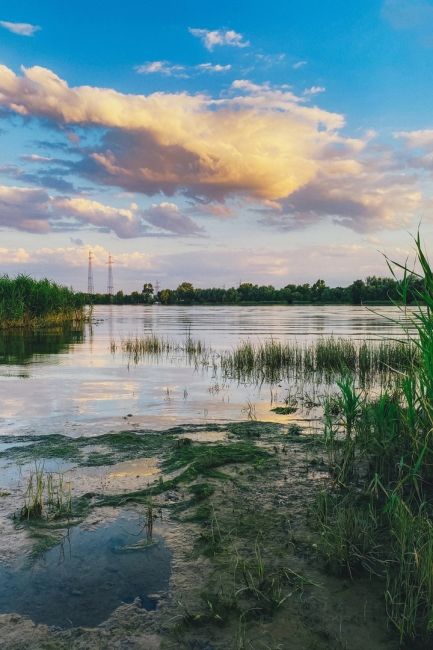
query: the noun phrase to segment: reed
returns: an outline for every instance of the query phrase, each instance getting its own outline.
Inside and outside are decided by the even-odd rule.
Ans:
[[[33,472],[29,475],[24,497],[24,504],[20,512],[20,518],[28,520],[33,519],[54,519],[66,517],[72,515],[72,504],[71,487],[69,483],[65,482],[64,478],[62,474],[45,473],[43,467],[36,464]]]
[[[139,337],[139,336],[125,338],[118,344],[114,339],[110,343],[110,350],[114,355],[120,350],[129,360],[136,364],[150,357],[154,356],[158,357],[182,353],[195,362],[202,362],[207,358],[208,350],[204,342],[192,338],[188,332],[183,342],[174,341],[168,338],[159,336],[152,332],[152,333]]]
[[[361,382],[366,383],[378,376],[389,377],[406,370],[419,363],[419,350],[415,342],[406,340],[366,341],[359,344],[355,341],[340,338],[326,337],[307,344],[301,344],[295,341],[284,342],[273,340],[255,344],[249,341],[243,342],[233,350],[222,353],[220,363],[224,376],[243,380],[247,379],[259,382],[264,381],[272,383],[286,376],[305,377],[314,376],[335,381],[335,378],[350,373],[359,377]]]
[[[110,347],[112,353],[122,352],[130,361],[136,364],[150,357],[170,357],[174,360],[178,354],[184,355],[190,363],[198,367],[208,367],[215,371],[220,370],[223,378],[256,383],[266,382],[275,385],[283,378],[310,379],[314,378],[332,383],[343,376],[350,374],[358,377],[360,382],[366,385],[380,378],[382,382],[387,381],[411,367],[419,363],[419,349],[413,341],[401,340],[375,341],[365,341],[361,343],[347,339],[328,337],[306,344],[302,344],[296,341],[277,341],[272,339],[256,343],[244,341],[231,350],[227,350],[217,354],[202,341],[193,339],[188,334],[183,342],[174,341],[152,333],[142,337],[131,337],[124,339],[119,343],[112,341]]]
[[[411,317],[411,331],[401,350],[381,344],[376,351],[377,362],[400,370],[392,387],[385,388],[377,395],[366,396],[349,377],[339,382],[340,396],[329,400],[325,408],[325,432],[324,441],[329,453],[330,468],[335,478],[335,487],[321,495],[317,503],[316,519],[321,533],[319,547],[328,564],[344,569],[352,576],[357,567],[383,576],[386,585],[384,596],[389,620],[397,629],[401,642],[420,648],[431,648],[433,641],[433,314],[433,273],[424,252],[418,235],[415,239],[416,251],[420,270],[416,292],[417,308]],[[398,293],[403,303],[413,276],[405,266],[390,263],[390,268],[404,270]],[[365,349],[362,354],[362,364],[368,356]]]
[[[15,278],[4,276],[0,277],[0,328],[4,329],[19,326],[32,326],[48,324],[58,324],[62,322],[73,320],[83,320],[86,316],[84,311],[85,301],[85,296],[48,280],[36,280],[24,275],[20,275]]]

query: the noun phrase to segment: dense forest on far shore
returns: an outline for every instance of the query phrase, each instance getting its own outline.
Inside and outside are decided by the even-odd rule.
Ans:
[[[387,303],[399,300],[398,281],[392,278],[371,276],[363,280],[357,280],[346,287],[329,287],[321,278],[313,284],[306,283],[301,285],[289,284],[280,289],[269,285],[260,286],[250,283],[241,283],[238,287],[222,288],[195,288],[190,282],[183,282],[175,289],[165,289],[155,292],[153,284],[145,283],[141,291],[134,291],[129,295],[120,290],[112,296],[105,294],[94,294],[87,299],[94,304],[152,304],[156,302],[166,305],[183,304],[256,304],[262,303],[291,304],[348,304],[355,305],[373,303]],[[410,304],[413,300],[415,291],[420,289],[422,282],[415,275],[410,278],[407,300]]]

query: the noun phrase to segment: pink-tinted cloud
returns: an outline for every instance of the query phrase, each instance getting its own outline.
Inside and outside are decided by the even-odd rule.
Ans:
[[[406,178],[402,175],[379,174],[370,169],[361,169],[359,174],[341,174],[333,178],[327,175],[319,175],[314,180],[292,194],[289,198],[274,205],[272,209],[263,212],[262,223],[283,230],[294,230],[316,224],[324,218],[330,218],[333,222],[361,233],[384,229],[398,229],[411,226],[414,216],[418,214],[423,202],[421,193],[411,177]]]
[[[146,221],[157,228],[181,235],[194,235],[204,232],[202,228],[197,225],[191,217],[182,214],[177,205],[169,202],[161,202],[163,203],[153,205],[144,211]]]
[[[140,289],[144,280],[154,281],[158,279],[162,286],[174,288],[184,280],[191,281],[195,286],[205,287],[211,284],[215,286],[237,286],[240,280],[261,284],[272,284],[278,287],[291,283],[314,282],[319,276],[331,285],[345,285],[356,278],[364,278],[370,275],[387,275],[387,267],[384,259],[377,249],[381,242],[357,244],[309,245],[278,251],[264,247],[247,249],[241,248],[230,250],[219,248],[215,250],[199,249],[192,256],[190,252],[176,253],[169,255],[136,251],[114,253],[115,278],[116,288],[122,288],[130,291]],[[62,247],[41,247],[34,250],[0,248],[0,273],[7,270],[12,273],[27,272],[39,277],[56,277],[78,289],[86,289],[88,248],[84,245],[71,245]],[[99,245],[92,247],[96,281],[101,287],[105,286],[108,251],[105,247]],[[409,249],[403,249],[393,246],[384,250],[393,259],[403,262],[413,253]]]
[[[0,227],[41,234],[56,230],[68,231],[83,227],[91,227],[114,233],[120,238],[125,239],[144,236],[169,235],[189,236],[203,234],[203,229],[190,217],[182,213],[175,204],[167,203],[155,204],[146,209],[141,209],[134,203],[127,208],[119,208],[104,204],[86,197],[75,196],[71,198],[50,196],[45,190],[7,186],[0,186]]]

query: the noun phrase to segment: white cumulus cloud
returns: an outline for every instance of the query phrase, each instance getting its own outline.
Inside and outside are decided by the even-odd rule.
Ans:
[[[219,30],[212,30],[197,28],[189,28],[189,32],[194,36],[200,39],[205,47],[211,52],[216,46],[228,46],[240,48],[244,48],[249,46],[250,42],[244,39],[243,35],[233,30],[217,29]]]

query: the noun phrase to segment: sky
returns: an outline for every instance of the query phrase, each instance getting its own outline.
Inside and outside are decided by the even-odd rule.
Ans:
[[[234,286],[246,281],[277,286],[323,279],[332,286],[346,285],[357,278],[388,274],[383,254],[400,261],[412,253],[412,236],[419,226],[427,246],[433,235],[433,83],[433,0],[302,0],[263,0],[207,2],[191,0],[150,3],[137,0],[62,3],[52,0],[3,0],[0,9],[0,273],[48,277],[83,291],[87,286],[87,260],[90,249],[93,255],[95,291],[106,291],[108,254],[112,253],[115,290],[140,290],[145,281],[173,288],[185,280],[199,287]]]

